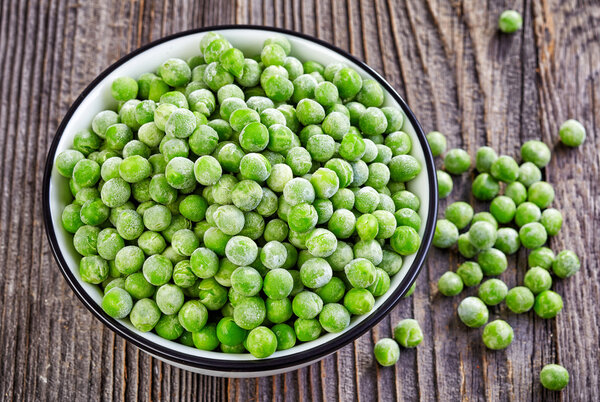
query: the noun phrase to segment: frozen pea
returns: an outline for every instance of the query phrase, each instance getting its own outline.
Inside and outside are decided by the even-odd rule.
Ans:
[[[231,205],[224,205],[217,208],[213,215],[213,218],[217,227],[226,234],[232,236],[238,234],[243,228],[245,220],[243,212],[235,206]]]
[[[556,209],[552,208],[548,208],[543,211],[541,217],[540,222],[544,227],[548,235],[551,236],[557,235],[562,226],[563,218],[561,212]]]
[[[504,224],[508,223],[512,221],[515,215],[516,211],[516,205],[514,201],[510,198],[506,196],[498,196],[491,201],[490,207],[490,211],[494,217],[499,223]]]
[[[505,196],[511,199],[515,204],[517,206],[526,201],[527,197],[527,190],[524,184],[518,181],[517,182],[513,182],[507,185],[505,189]]]
[[[471,287],[479,285],[483,277],[483,272],[479,264],[475,262],[471,261],[467,261],[459,266],[456,273],[460,276],[465,286]]]
[[[344,270],[349,281],[355,288],[365,288],[373,284],[377,278],[377,272],[375,267],[372,262],[364,258],[357,258],[348,263],[345,267]]]
[[[550,150],[546,144],[538,140],[529,140],[524,143],[521,147],[521,157],[524,162],[529,162],[535,164],[539,168],[543,168],[549,163],[551,156]]]
[[[157,254],[151,256],[143,262],[142,270],[145,279],[151,284],[155,286],[161,286],[169,282],[172,276],[173,268],[172,262],[167,258],[161,255]]]
[[[348,291],[344,297],[343,304],[346,308],[351,314],[360,315],[365,314],[369,312],[373,309],[375,302],[374,296],[372,294],[368,289],[360,288],[353,288]]]
[[[300,233],[305,233],[313,229],[316,225],[318,221],[318,215],[316,209],[311,205],[307,203],[301,203],[296,205],[291,208],[288,214],[288,224],[291,230]]]
[[[196,248],[191,255],[189,265],[190,269],[197,277],[202,278],[209,278],[216,274],[219,268],[219,262],[217,254],[213,251],[207,248]]]
[[[283,196],[286,202],[292,206],[303,203],[307,203],[311,204],[315,198],[315,189],[312,183],[313,178],[309,181],[303,178],[295,178],[288,181],[284,184],[283,189]]]
[[[487,348],[494,350],[504,349],[510,345],[514,337],[514,332],[511,326],[503,320],[495,320],[485,326],[482,335],[482,339]]]
[[[270,241],[264,245],[260,252],[260,259],[264,266],[270,269],[274,269],[279,268],[283,265],[286,259],[287,255],[287,250],[283,244],[277,241]]]
[[[540,247],[531,251],[528,257],[528,263],[529,267],[540,267],[544,269],[549,270],[554,262],[555,256],[554,252],[550,249],[546,247]]]
[[[271,166],[267,159],[263,155],[255,153],[250,153],[243,156],[240,162],[240,172],[244,178],[261,182],[266,180],[270,176],[271,172]]]
[[[402,319],[394,328],[394,338],[399,344],[405,348],[413,348],[419,345],[423,340],[423,334],[419,324],[416,320],[412,319]]]
[[[537,315],[542,318],[547,319],[554,318],[562,310],[563,306],[563,301],[561,296],[557,293],[553,291],[549,290],[545,290],[537,295],[534,304],[534,310]]]
[[[540,381],[543,386],[547,389],[554,391],[560,391],[565,388],[568,384],[569,380],[569,374],[567,370],[563,367],[557,364],[549,364],[544,366],[540,372]]]
[[[448,151],[444,159],[444,166],[446,171],[451,174],[459,175],[465,172],[469,169],[471,164],[471,160],[469,154],[465,151],[459,148],[455,148]]]
[[[463,233],[459,235],[457,242],[457,247],[459,252],[463,257],[468,258],[472,258],[478,254],[479,249],[473,245],[470,241],[469,237],[468,233]]]
[[[339,187],[342,188],[348,187],[354,180],[354,171],[351,164],[346,161],[342,159],[336,158],[328,160],[325,164],[325,168],[329,169],[335,172],[338,177],[339,181]],[[370,170],[368,174],[370,175]],[[388,179],[389,181],[389,174]]]
[[[255,268],[244,266],[240,266],[231,274],[231,280],[232,288],[241,295],[245,297],[255,296],[262,288],[263,284],[263,280],[259,272]]]
[[[421,218],[417,212],[409,208],[402,208],[397,210],[394,214],[396,220],[397,226],[409,226],[418,231],[421,225]]]
[[[477,261],[485,275],[490,276],[500,275],[502,273],[506,270],[508,265],[506,256],[503,252],[497,249],[493,248],[489,248],[480,252],[477,257]]]
[[[250,238],[243,236],[234,236],[226,243],[225,253],[228,259],[235,264],[241,266],[247,266],[251,264],[255,261],[258,254],[258,248],[255,242]]]
[[[441,133],[437,131],[433,131],[427,134],[427,140],[429,145],[431,149],[432,154],[434,157],[439,156],[445,152],[447,142],[445,136]]]
[[[498,279],[493,278],[486,281],[481,284],[478,290],[478,294],[479,298],[483,301],[489,306],[493,306],[498,304],[504,300],[508,292],[508,288],[505,283]]]
[[[310,153],[305,148],[299,147],[294,147],[287,152],[286,159],[286,163],[291,169],[294,175],[301,176],[309,172],[312,165],[312,159]]]
[[[514,219],[517,226],[521,227],[529,223],[538,222],[541,218],[541,211],[538,206],[531,202],[524,202],[518,206],[515,215]]]
[[[199,240],[191,229],[180,229],[173,234],[171,240],[172,245],[175,250],[181,255],[185,256],[189,256],[198,248],[199,244]]]
[[[498,159],[497,153],[490,147],[485,146],[481,147],[477,150],[476,157],[476,168],[479,173],[490,173],[492,164]]]
[[[480,200],[485,201],[493,199],[500,192],[500,187],[498,181],[491,176],[490,174],[486,173],[481,173],[473,180],[472,187],[472,193],[474,197]]]
[[[474,212],[471,206],[465,202],[459,201],[451,204],[446,208],[445,213],[445,218],[451,222],[460,230],[464,229],[465,227],[469,225],[473,217]]]
[[[342,331],[347,328],[350,323],[350,314],[346,308],[342,305],[337,303],[326,303],[323,307],[319,315],[319,321],[324,330],[331,333],[337,333]]]
[[[361,160],[360,161],[352,162],[350,164],[352,168],[353,172],[353,179],[349,186],[359,187],[363,185],[367,181],[369,172],[367,164]]]
[[[306,240],[306,246],[309,251],[313,256],[318,257],[327,257],[331,255],[335,250],[337,246],[337,240],[334,234],[328,230],[320,228],[317,228],[308,233]]]
[[[109,267],[107,261],[99,256],[95,255],[89,255],[91,256],[86,256],[81,259],[79,265],[79,273],[83,281],[94,284],[99,284],[103,282],[108,277],[109,271]]]
[[[554,199],[555,194],[552,185],[544,181],[534,182],[529,188],[528,191],[528,201],[532,202],[541,208],[546,208],[551,204]]]
[[[461,301],[458,307],[457,312],[460,319],[465,325],[471,328],[478,328],[486,324],[489,318],[489,311],[486,305],[482,301],[482,300],[476,297],[467,297]]]
[[[375,265],[379,265],[383,259],[381,244],[376,240],[362,240],[354,244],[354,254],[356,258],[365,258],[372,262]]]
[[[350,128],[350,121],[348,116],[340,112],[331,112],[326,116],[322,122],[322,129],[324,133],[332,137],[334,140],[341,141],[340,154],[343,157],[348,160],[361,158],[364,153],[364,143],[360,137],[350,137],[346,140],[347,135]],[[362,154],[358,158],[357,157],[358,154]]]
[[[552,283],[552,278],[550,274],[546,269],[539,267],[531,267],[526,273],[523,281],[526,287],[534,294],[538,294],[545,290],[551,289]]]
[[[453,186],[453,180],[451,176],[447,173],[437,169],[436,173],[438,185],[438,196],[441,198],[445,198],[452,192]]]
[[[515,160],[511,156],[501,155],[492,163],[490,170],[491,175],[496,179],[504,182],[509,183],[514,181],[518,179],[519,173],[519,167]]]
[[[440,277],[437,284],[439,292],[446,296],[454,296],[460,293],[463,289],[463,282],[460,275],[450,271],[447,271]]]
[[[400,130],[403,128],[405,116],[399,108],[391,106],[386,106],[381,108],[381,110],[384,114],[386,118],[387,122],[387,127],[385,131],[386,134],[396,131]]]
[[[326,168],[319,168],[311,177],[310,182],[314,188],[316,196],[320,198],[330,198],[338,191],[339,187],[339,180],[337,174],[333,170]]]
[[[310,137],[307,141],[306,145],[306,149],[309,153],[312,159],[317,162],[325,162],[332,158],[335,152],[335,142],[333,138],[325,134],[317,134]]]
[[[382,110],[376,107],[369,107],[361,114],[359,121],[359,125],[360,129],[365,135],[369,136],[373,136],[377,135],[382,134],[386,131],[388,125],[386,117]]]
[[[540,247],[546,243],[547,238],[547,234],[545,229],[543,225],[538,222],[533,222],[523,225],[519,230],[519,236],[522,245],[526,248],[530,249],[534,249]]]
[[[391,133],[386,136],[385,141],[385,145],[391,149],[393,156],[402,155],[410,153],[412,146],[412,142],[408,134],[404,132],[400,131],[396,131]]]
[[[468,232],[469,240],[473,246],[480,250],[485,250],[490,248],[494,245],[496,240],[497,234],[496,228],[490,223],[485,221],[479,221],[472,224]]]
[[[496,241],[494,247],[499,250],[506,254],[512,254],[516,253],[519,249],[521,245],[520,237],[518,233],[515,229],[507,227],[499,228],[497,232]]]
[[[557,277],[562,278],[566,278],[571,276],[578,272],[580,268],[580,262],[578,257],[573,251],[569,250],[564,250],[558,253],[552,263],[552,270]]]
[[[323,307],[323,302],[321,298],[315,293],[310,291],[303,291],[294,296],[292,303],[292,308],[295,315],[302,319],[312,319],[316,317],[321,311]]]
[[[391,181],[392,180],[399,182],[406,182],[411,180],[415,178],[421,171],[421,165],[415,158],[410,155],[398,155],[393,157],[389,164]]]
[[[434,246],[441,248],[448,248],[453,246],[458,240],[459,234],[458,229],[454,223],[449,220],[445,219],[439,219],[436,224],[433,241]]]
[[[575,147],[581,145],[585,141],[586,135],[586,131],[583,125],[578,121],[573,119],[569,119],[563,123],[560,127],[559,131],[559,135],[562,143],[570,147]]]
[[[379,203],[379,194],[376,190],[371,187],[366,186],[359,189],[355,194],[355,208],[360,212],[366,214],[374,212],[376,210]]]
[[[519,174],[518,181],[526,187],[530,186],[536,182],[542,181],[542,175],[541,171],[534,163],[530,162],[524,162],[519,168]]]
[[[412,227],[406,226],[399,226],[396,230],[391,238],[390,243],[393,249],[398,253],[402,255],[407,255],[414,254],[418,250],[420,246],[421,240],[417,232]]]

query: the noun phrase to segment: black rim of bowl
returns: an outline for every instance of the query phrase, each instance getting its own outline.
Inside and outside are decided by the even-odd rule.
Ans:
[[[46,232],[53,254],[63,275],[74,292],[84,304],[98,319],[112,330],[141,349],[160,358],[185,366],[208,371],[260,373],[265,371],[281,370],[312,362],[331,354],[363,334],[379,322],[399,301],[413,283],[422,268],[432,240],[437,213],[437,182],[434,161],[423,130],[416,118],[406,103],[383,77],[370,67],[347,52],[319,39],[304,34],[281,28],[246,25],[222,25],[189,30],[161,38],[131,52],[107,68],[86,87],[69,109],[58,128],[48,153],[45,168],[43,184],[43,214]],[[49,193],[50,181],[57,147],[67,124],[75,111],[92,90],[108,75],[118,67],[146,50],[168,41],[193,34],[211,31],[233,30],[242,29],[268,31],[301,38],[325,47],[337,53],[355,63],[381,84],[400,106],[414,128],[424,153],[430,191],[429,210],[421,245],[412,264],[403,280],[382,305],[361,323],[332,340],[306,350],[288,356],[251,360],[216,359],[196,356],[178,351],[158,344],[134,332],[115,319],[107,315],[95,301],[83,288],[76,277],[70,270],[59,246],[51,217]]]

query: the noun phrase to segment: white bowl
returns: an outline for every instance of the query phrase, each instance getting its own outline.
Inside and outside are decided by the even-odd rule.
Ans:
[[[276,374],[306,366],[332,353],[361,335],[381,320],[410,288],[422,266],[432,240],[437,210],[437,194],[436,173],[432,157],[423,131],[413,114],[404,101],[380,75],[360,61],[343,51],[317,39],[282,29],[250,26],[226,26],[206,28],[179,33],[151,43],[125,56],[100,74],[82,93],[69,110],[58,129],[47,158],[43,192],[43,206],[47,235],[55,257],[64,276],[78,297],[95,316],[114,331],[146,352],[175,366],[209,375],[233,377],[252,377]],[[364,77],[375,78],[382,86],[386,94],[385,105],[400,107],[405,115],[404,131],[410,135],[413,143],[412,155],[423,165],[422,171],[407,187],[421,199],[420,215],[423,223],[420,232],[422,242],[418,253],[405,257],[401,271],[392,278],[390,291],[376,300],[375,307],[371,313],[353,319],[348,329],[338,334],[327,333],[314,341],[300,344],[286,351],[279,351],[265,359],[257,359],[248,354],[229,354],[201,350],[164,339],[153,333],[143,333],[134,328],[128,320],[116,320],[105,314],[100,306],[102,295],[100,287],[81,281],[78,268],[79,256],[72,246],[72,236],[62,228],[61,219],[62,209],[71,199],[68,183],[53,166],[57,154],[71,147],[75,133],[90,126],[92,117],[104,109],[117,107],[110,90],[111,82],[119,76],[137,77],[145,72],[154,71],[166,58],[175,57],[185,59],[199,53],[199,42],[208,30],[218,32],[247,54],[259,54],[264,40],[276,34],[286,35],[292,45],[292,55],[302,60],[315,60],[325,65],[339,61],[354,68]]]

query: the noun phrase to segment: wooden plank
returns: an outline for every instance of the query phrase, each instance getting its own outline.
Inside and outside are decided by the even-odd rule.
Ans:
[[[600,376],[597,370],[600,324],[596,307],[600,300],[599,245],[595,238],[600,229],[599,146],[596,134],[600,113],[600,5],[586,2],[547,0],[521,0],[514,2],[419,0],[332,0],[304,2],[298,0],[176,1],[140,0],[102,2],[36,1],[2,1],[0,12],[0,73],[0,192],[0,266],[4,267],[0,284],[0,395],[2,400],[317,400],[560,400],[599,400]],[[324,39],[366,61],[391,82],[417,114],[426,131],[437,129],[447,134],[450,147],[463,147],[473,155],[479,146],[490,145],[502,153],[518,157],[519,143],[537,137],[552,145],[555,154],[545,173],[558,194],[554,203],[565,215],[564,230],[548,243],[556,252],[569,247],[582,257],[582,271],[573,278],[557,281],[555,289],[564,296],[565,307],[558,320],[541,321],[532,313],[516,316],[503,307],[492,309],[492,316],[507,319],[515,329],[515,342],[506,351],[490,352],[480,342],[480,330],[469,330],[459,323],[454,312],[461,298],[444,298],[436,293],[436,278],[462,261],[457,255],[433,249],[413,297],[402,301],[378,326],[334,355],[301,370],[274,377],[232,380],[198,375],[175,368],[150,357],[103,327],[79,302],[60,275],[45,239],[40,211],[42,172],[48,146],[63,115],[84,87],[103,69],[135,48],[165,35],[195,27],[233,23],[263,24],[297,30]],[[416,317],[425,330],[425,343],[415,350],[402,350],[401,362],[392,368],[377,367],[371,353],[375,341],[390,336],[398,319]],[[571,371],[571,385],[561,394],[543,390],[537,377],[541,366],[558,361]],[[571,116],[583,122],[589,135],[584,147],[570,150],[558,144],[558,126]],[[500,35],[496,29],[497,15],[507,7],[518,9],[524,16],[524,28],[515,35]],[[526,251],[509,258],[510,269],[501,277],[510,287],[521,283],[526,267]],[[468,192],[471,177],[456,178],[454,193],[439,206],[461,199],[473,202]],[[479,211],[487,205],[476,202]],[[470,288],[462,296],[475,294]]]

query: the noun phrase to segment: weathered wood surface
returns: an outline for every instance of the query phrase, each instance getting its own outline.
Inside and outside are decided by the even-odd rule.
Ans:
[[[5,400],[327,400],[560,400],[600,400],[599,284],[600,232],[599,142],[596,135],[600,112],[600,4],[589,1],[534,0],[499,1],[455,0],[300,1],[296,0],[213,2],[133,0],[127,1],[48,0],[40,1],[0,1],[0,223],[0,311],[0,399]],[[458,256],[433,250],[413,298],[404,301],[376,328],[336,354],[305,369],[270,378],[231,380],[195,375],[156,361],[104,328],[78,301],[58,271],[45,238],[40,209],[42,170],[49,144],[63,115],[80,92],[102,70],[132,49],[168,34],[195,27],[236,23],[262,24],[288,28],[319,37],[353,53],[383,74],[407,100],[426,130],[438,129],[448,135],[450,146],[463,146],[473,155],[477,147],[486,144],[516,157],[520,142],[535,137],[556,145],[559,123],[573,116],[588,128],[588,139],[582,149],[570,150],[558,145],[546,173],[558,192],[555,204],[566,216],[565,229],[549,243],[554,250],[572,248],[582,257],[583,267],[578,275],[555,285],[566,301],[559,320],[541,321],[531,313],[516,317],[503,308],[493,310],[493,316],[505,317],[515,328],[515,343],[505,351],[491,352],[482,347],[479,330],[468,330],[458,322],[454,312],[459,299],[439,297],[434,283],[442,272],[459,264]],[[394,368],[380,369],[372,359],[373,340],[390,335],[391,325],[404,316],[417,318],[425,329],[425,341],[419,348],[402,352],[401,360]],[[571,384],[561,395],[544,391],[537,380],[541,365],[558,361],[571,371]],[[525,27],[512,37],[497,34],[496,18],[505,7],[522,11]],[[526,255],[520,252],[503,278],[512,287],[523,278]],[[470,196],[467,191],[454,191],[451,201]]]

